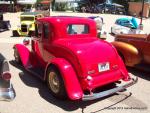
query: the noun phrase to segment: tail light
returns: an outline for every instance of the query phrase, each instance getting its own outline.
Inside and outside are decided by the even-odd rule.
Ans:
[[[2,74],[2,78],[7,81],[11,79],[11,74],[9,72],[5,72]]]

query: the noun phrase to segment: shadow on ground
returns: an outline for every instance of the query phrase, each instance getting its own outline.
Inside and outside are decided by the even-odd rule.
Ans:
[[[139,69],[128,67],[127,68],[129,72],[130,72],[136,76],[146,80],[150,81],[150,70],[149,72],[147,71],[146,71]]]
[[[23,71],[19,73],[19,75],[20,79],[24,82],[23,83],[30,87],[34,87],[38,88],[39,93],[41,97],[50,103],[59,107],[65,110],[66,111],[71,111],[76,110],[80,108],[82,111],[80,112],[84,113],[84,109],[89,106],[97,102],[101,101],[105,99],[110,98],[116,95],[118,95],[117,93],[113,95],[105,97],[105,98],[95,100],[91,101],[79,101],[63,100],[59,100],[55,98],[51,95],[49,90],[48,87],[47,87],[45,82],[43,82],[39,79],[34,76],[33,76],[22,67],[15,63],[15,61],[10,61],[10,64],[19,69]],[[99,108],[101,109],[97,111],[101,111],[113,106],[123,101],[129,97],[131,96],[131,94],[127,96],[126,97],[120,98],[117,100],[115,100],[115,103],[111,105],[105,105],[107,106],[103,108]],[[113,87],[115,86],[111,84],[111,87]],[[95,112],[97,112],[96,110]]]

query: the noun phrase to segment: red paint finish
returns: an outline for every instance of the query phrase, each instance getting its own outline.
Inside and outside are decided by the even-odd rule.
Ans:
[[[73,100],[81,99],[83,95],[83,92],[80,85],[79,80],[78,80],[75,72],[72,66],[69,62],[62,58],[54,58],[50,63],[54,64],[55,65],[59,68],[63,79],[66,87],[66,89],[68,93],[69,98]]]
[[[38,28],[36,36],[32,38],[31,44],[32,48],[31,52],[24,46],[20,44],[15,45],[19,52],[22,61],[24,66],[27,67],[31,64],[35,67],[42,67],[45,71],[42,76],[45,81],[46,77],[47,68],[52,64],[56,66],[59,70],[64,81],[65,87],[69,98],[73,100],[82,99],[83,95],[84,95],[84,91],[92,91],[96,88],[101,87],[104,85],[117,81],[121,79],[125,80],[129,80],[129,76],[125,67],[114,47],[109,43],[99,39],[95,36],[97,35],[96,30],[96,25],[94,21],[90,19],[77,17],[50,17],[46,18],[42,18],[37,21],[37,28]],[[73,34],[69,34],[68,29],[69,29],[68,25],[78,31]],[[81,28],[85,30],[85,32],[80,32]],[[103,71],[104,68],[107,71]],[[75,28],[78,26],[80,28]],[[74,27],[71,25],[75,25]],[[81,26],[84,25],[85,27]]]

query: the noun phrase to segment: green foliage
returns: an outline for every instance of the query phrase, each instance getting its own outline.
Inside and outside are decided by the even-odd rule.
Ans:
[[[72,8],[68,7],[68,3],[66,2],[63,2],[59,3],[55,3],[55,9],[56,11],[60,11],[73,10]]]
[[[43,0],[37,0],[37,3],[39,3]]]

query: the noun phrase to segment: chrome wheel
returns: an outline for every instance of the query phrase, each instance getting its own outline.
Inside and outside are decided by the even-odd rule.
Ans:
[[[50,72],[49,75],[49,80],[48,78],[49,86],[54,93],[58,93],[60,89],[60,82],[58,76],[55,72]]]
[[[18,63],[22,62],[20,61],[20,57],[18,52],[16,48],[14,49],[14,53],[15,61]]]
[[[58,68],[55,66],[53,65],[49,67],[47,71],[47,84],[52,95],[60,99],[66,99],[67,96],[65,88],[63,79],[60,73]]]

